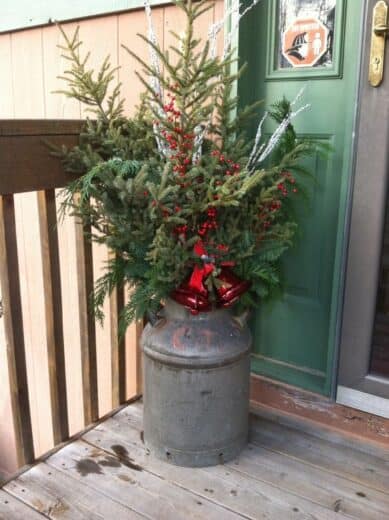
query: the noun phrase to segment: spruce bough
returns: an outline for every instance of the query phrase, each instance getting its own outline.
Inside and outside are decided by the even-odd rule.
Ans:
[[[146,62],[127,49],[143,68],[138,76],[145,88],[135,117],[125,117],[119,84],[113,87],[116,71],[107,58],[96,73],[88,67],[88,55],[81,59],[78,29],[71,39],[61,30],[65,39],[62,50],[71,67],[63,75],[68,87],[62,92],[86,105],[93,115],[87,121],[78,146],[57,151],[66,169],[82,175],[65,188],[63,210],[79,217],[94,241],[105,244],[114,253],[107,265],[105,273],[96,283],[93,298],[95,314],[101,319],[104,299],[114,288],[129,285],[129,300],[121,315],[121,332],[133,321],[159,309],[161,303],[197,271],[207,269],[202,281],[209,302],[216,304],[225,265],[240,279],[250,282],[250,288],[239,298],[239,307],[252,307],[275,292],[281,285],[280,259],[293,242],[297,226],[293,216],[291,200],[300,194],[295,173],[302,171],[301,158],[315,150],[315,143],[297,138],[291,120],[299,111],[293,112],[291,104],[284,99],[270,109],[268,116],[276,122],[276,130],[268,140],[262,137],[262,119],[254,140],[245,133],[253,117],[258,117],[259,102],[238,111],[238,98],[233,96],[233,86],[244,70],[233,73],[234,52],[227,47],[222,57],[215,56],[210,39],[204,45],[194,34],[194,20],[213,7],[211,2],[179,2],[175,4],[186,14],[186,27],[183,36],[173,33],[177,43],[166,52],[161,49],[150,29],[148,37],[139,35],[150,48],[151,62]]]

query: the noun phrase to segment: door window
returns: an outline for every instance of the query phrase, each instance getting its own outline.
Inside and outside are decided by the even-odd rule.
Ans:
[[[266,79],[284,79],[289,76],[298,79],[333,77],[342,77],[342,61],[344,46],[344,24],[346,9],[346,0],[276,0],[269,2],[268,17],[268,30],[266,64],[267,71]]]
[[[333,65],[333,46],[336,9],[336,0],[279,0],[278,25],[280,38],[278,44],[278,61],[277,68],[282,69],[294,67],[329,67]]]

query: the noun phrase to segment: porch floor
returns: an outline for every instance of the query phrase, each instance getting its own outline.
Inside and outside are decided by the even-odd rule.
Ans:
[[[147,454],[142,439],[142,404],[138,401],[122,409],[116,414],[5,485],[0,492],[0,520],[31,520],[43,518],[78,520],[102,519],[115,520],[144,518],[165,520],[192,519],[220,520],[239,519],[318,519],[347,518],[384,520],[389,518],[389,451],[374,450],[364,451],[339,443],[337,439],[323,439],[257,415],[252,417],[250,443],[238,459],[230,463],[204,469],[179,468],[157,460]]]

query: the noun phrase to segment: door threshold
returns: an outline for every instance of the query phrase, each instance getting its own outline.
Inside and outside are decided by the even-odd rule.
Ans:
[[[251,410],[254,414],[267,417],[294,428],[327,440],[354,447],[362,451],[369,452],[377,448],[389,450],[389,419],[381,417],[369,412],[354,409],[353,407],[338,403],[324,396],[307,391],[270,379],[252,374],[250,394]]]
[[[388,419],[389,419],[389,400],[382,397],[373,395],[340,385],[337,390],[337,403],[344,405]]]

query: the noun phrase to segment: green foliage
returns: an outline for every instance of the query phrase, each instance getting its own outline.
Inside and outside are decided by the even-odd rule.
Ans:
[[[116,286],[130,285],[130,299],[122,314],[122,333],[131,321],[140,318],[148,311],[157,309],[161,301],[186,279],[200,260],[194,251],[195,244],[201,239],[209,257],[214,258],[215,270],[210,276],[216,283],[223,263],[233,263],[235,274],[251,282],[251,289],[241,298],[241,305],[250,307],[275,293],[283,283],[279,259],[292,244],[296,228],[289,200],[297,195],[297,181],[291,172],[301,170],[301,158],[313,152],[314,143],[298,139],[291,123],[265,164],[256,163],[249,169],[249,157],[255,141],[246,135],[250,120],[258,115],[258,102],[233,116],[239,101],[231,95],[234,83],[243,72],[231,73],[232,53],[223,58],[210,56],[208,41],[203,46],[193,33],[194,21],[213,5],[203,0],[195,3],[178,0],[176,5],[185,12],[187,23],[183,38],[173,33],[177,43],[167,53],[157,44],[140,35],[159,58],[164,74],[158,74],[154,65],[146,62],[127,49],[140,63],[142,70],[138,75],[146,90],[134,118],[124,117],[119,85],[114,86],[116,70],[106,58],[97,74],[88,67],[89,53],[81,59],[78,29],[71,39],[62,31],[66,44],[62,49],[71,68],[63,75],[68,87],[63,93],[86,104],[95,118],[87,122],[77,147],[55,151],[68,171],[79,173],[80,177],[65,188],[64,210],[79,217],[90,232],[90,239],[107,245],[114,255],[106,267],[106,273],[97,281],[94,294],[94,312],[101,319],[103,300]],[[290,104],[283,100],[271,109],[270,116],[278,126],[291,112]],[[155,85],[156,76],[163,92],[163,100]],[[199,140],[203,128],[204,138]]]

